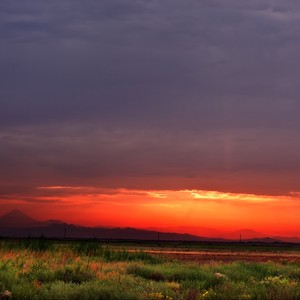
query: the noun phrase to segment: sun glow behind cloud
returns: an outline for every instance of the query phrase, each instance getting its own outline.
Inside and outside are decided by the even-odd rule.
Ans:
[[[188,191],[192,197],[196,199],[217,200],[227,200],[234,201],[255,202],[272,202],[280,200],[285,200],[290,199],[290,196],[286,197],[287,196],[279,196],[257,195],[252,194],[230,193],[226,193],[215,191],[206,191],[190,190],[192,191]]]

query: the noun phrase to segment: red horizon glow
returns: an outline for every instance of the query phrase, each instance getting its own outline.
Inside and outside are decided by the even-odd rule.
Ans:
[[[14,208],[18,208],[33,217],[40,220],[57,219],[70,223],[88,226],[113,226],[117,227],[158,228],[169,231],[190,233],[205,236],[220,236],[224,233],[242,229],[250,229],[270,235],[293,236],[300,236],[300,228],[298,217],[300,194],[296,192],[292,192],[286,195],[277,196],[271,195],[261,195],[199,190],[180,190],[176,191],[166,190],[160,190],[98,189],[93,187],[67,186],[47,186],[37,188],[41,195],[33,197],[30,202],[26,197],[20,198],[3,200],[1,207],[3,214]]]

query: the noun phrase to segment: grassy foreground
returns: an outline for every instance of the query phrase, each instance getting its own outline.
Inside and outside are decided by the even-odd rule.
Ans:
[[[0,299],[145,299],[185,299],[189,300],[200,299],[300,299],[300,263],[254,263],[236,262],[228,264],[213,262],[201,265],[194,263],[175,261],[154,257],[143,252],[132,253],[121,249],[117,251],[95,242],[70,243],[66,244],[52,242],[42,239],[43,240],[0,241]]]

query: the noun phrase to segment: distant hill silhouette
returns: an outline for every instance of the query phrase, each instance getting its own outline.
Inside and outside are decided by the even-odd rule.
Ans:
[[[239,235],[242,234],[243,240],[245,242],[274,243],[281,242],[296,243],[300,243],[300,238],[296,237],[268,237],[265,235],[249,229],[236,231],[228,234],[227,239],[221,238],[216,238],[202,237],[186,233],[164,232],[160,232],[157,230],[150,230],[131,228],[94,227],[88,227],[64,223],[64,222],[58,220],[38,221],[18,210],[14,210],[0,217],[0,236],[5,237],[38,237],[42,235],[51,238],[61,238],[65,237],[70,238],[94,238],[110,240],[144,240],[179,241],[192,241],[223,242],[237,240],[239,239]]]
[[[43,222],[37,221],[18,210],[14,210],[0,218],[0,236],[7,237],[26,237],[28,236],[37,237],[42,235],[51,238],[61,238],[65,236],[69,238],[96,238],[103,239],[152,240],[188,241],[201,241],[206,239],[196,236],[188,234],[166,233],[158,233],[157,231],[153,231],[130,228],[116,228],[94,227],[88,227],[68,224],[55,220],[51,220]],[[210,239],[213,240],[220,240],[218,239]]]
[[[24,213],[20,211],[21,210],[14,209],[0,218],[0,228],[27,228],[38,227],[42,227],[54,224],[66,224],[63,222],[58,220],[38,221],[30,217]]]
[[[269,235],[263,234],[265,233],[258,232],[251,229],[242,229],[238,230],[224,234],[224,237],[228,239],[240,239],[240,235],[243,240],[248,239],[261,238],[265,238]]]
[[[149,230],[165,232],[188,233],[187,232],[193,235],[204,237],[215,238],[224,237],[224,236],[227,232],[225,231],[213,228],[197,226],[171,226],[167,227],[148,227],[147,229]]]
[[[20,211],[16,209],[15,209],[1,217],[0,220],[0,227],[7,227],[12,228],[23,227],[27,227],[38,226],[39,224],[39,222],[28,216]]]
[[[263,237],[265,238],[254,238],[245,240],[248,242],[255,243],[278,243],[282,242],[282,240],[268,237]]]
[[[280,240],[287,243],[300,243],[300,238],[298,237],[280,237],[276,236],[272,238],[279,240]]]

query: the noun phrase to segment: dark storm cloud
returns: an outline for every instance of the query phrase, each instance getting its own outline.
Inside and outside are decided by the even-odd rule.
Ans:
[[[3,184],[17,185],[26,184],[78,184],[140,187],[140,183],[128,183],[128,178],[147,178],[151,188],[164,186],[161,178],[178,178],[173,185],[166,181],[165,186],[175,188],[188,187],[233,189],[237,182],[247,190],[259,185],[259,192],[273,192],[274,181],[280,192],[300,189],[299,176],[299,113],[300,39],[298,28],[300,24],[300,4],[296,1],[248,1],[228,0],[184,1],[178,0],[152,1],[114,0],[85,2],[76,0],[32,1],[3,0],[0,4],[0,144],[0,177]],[[264,182],[271,176],[269,183]],[[184,184],[190,180],[192,184]]]

